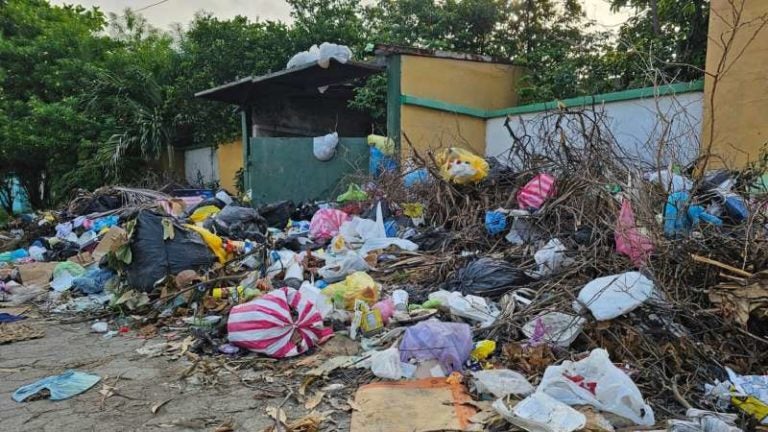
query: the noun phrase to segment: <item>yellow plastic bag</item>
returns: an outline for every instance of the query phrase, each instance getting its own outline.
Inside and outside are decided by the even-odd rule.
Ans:
[[[472,358],[477,361],[482,361],[486,359],[495,351],[496,347],[496,342],[492,340],[483,340],[476,343],[475,347],[471,353]]]
[[[226,251],[224,247],[224,242],[222,238],[206,229],[195,225],[188,224],[184,227],[199,233],[209,248],[216,256],[221,264],[227,261],[232,257]]]
[[[742,397],[744,396],[731,396],[731,403],[742,411],[751,415],[761,422],[768,417],[768,406],[759,399],[752,396]],[[736,390],[732,389],[732,394]]]
[[[204,221],[209,217],[218,213],[221,210],[217,207],[212,205],[204,206],[198,208],[190,215],[190,219],[195,223],[200,223]]]
[[[421,203],[403,203],[402,206],[404,215],[410,218],[420,218],[424,216],[424,205]]]
[[[332,299],[336,307],[345,309],[350,311],[354,310],[356,300],[362,300],[371,306],[379,300],[380,287],[366,272],[356,272],[347,276],[344,281],[332,284],[322,290],[322,293]]]
[[[394,141],[390,138],[383,136],[372,134],[367,137],[368,145],[376,147],[380,151],[386,156],[393,156],[395,152],[395,145]]]
[[[485,159],[474,154],[467,150],[459,148],[450,148],[439,152],[436,156],[436,160],[439,165],[441,177],[445,180],[458,184],[476,183],[487,177],[489,169],[489,165]]]

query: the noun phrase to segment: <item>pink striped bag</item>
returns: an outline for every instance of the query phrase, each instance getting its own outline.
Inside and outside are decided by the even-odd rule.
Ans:
[[[303,353],[330,338],[333,333],[332,329],[324,327],[321,316],[313,304],[293,288],[285,287],[271,292],[250,302],[232,307],[227,324],[229,341],[234,345],[275,358],[292,357]]]
[[[545,173],[537,175],[518,191],[517,198],[519,208],[525,210],[533,209],[538,210],[544,203],[548,199],[554,196],[556,193],[555,183],[556,179],[548,174]]]

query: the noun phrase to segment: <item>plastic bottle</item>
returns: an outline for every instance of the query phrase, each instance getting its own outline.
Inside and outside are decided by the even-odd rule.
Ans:
[[[259,291],[254,288],[246,288],[242,286],[230,287],[214,288],[212,291],[212,295],[214,299],[219,300],[223,298],[228,298],[234,302],[239,303],[251,300],[259,295]]]

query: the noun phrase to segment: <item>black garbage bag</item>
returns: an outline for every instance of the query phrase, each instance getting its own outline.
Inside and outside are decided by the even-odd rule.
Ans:
[[[294,221],[310,221],[319,208],[318,206],[312,203],[308,202],[304,202],[299,205],[292,214],[291,217]]]
[[[453,238],[452,234],[442,228],[437,228],[419,234],[409,239],[418,245],[420,251],[432,251],[443,250],[451,243]]]
[[[269,204],[259,208],[258,212],[266,221],[269,227],[283,229],[285,228],[295,209],[294,203],[291,201],[280,201],[275,203]]]
[[[186,219],[190,216],[199,208],[207,206],[214,206],[220,209],[224,208],[227,204],[215,197],[213,198],[208,198],[196,204],[185,211],[184,216]]]
[[[384,199],[378,200],[372,203],[371,207],[360,216],[361,217],[366,219],[375,220],[377,219],[377,208],[380,203],[381,205],[382,213],[382,217],[386,220],[392,218],[392,212],[388,201]]]
[[[238,240],[251,240],[259,242],[264,241],[268,225],[265,219],[254,209],[250,207],[243,207],[232,205],[228,205],[212,218],[207,221],[205,227],[223,236]]]
[[[460,291],[464,296],[468,294],[485,297],[499,297],[511,289],[531,281],[532,279],[513,265],[505,261],[488,258],[481,258],[468,264],[456,272],[453,278],[445,283],[445,288],[450,291]]]
[[[52,242],[47,242],[48,251],[45,252],[43,257],[48,261],[64,261],[80,253],[81,249],[80,244],[66,240],[59,240],[61,241],[50,243]]]
[[[197,232],[187,230],[168,217],[164,217],[151,211],[145,210],[138,214],[130,246],[133,260],[127,269],[127,280],[133,288],[146,292],[152,291],[154,284],[161,278],[189,269],[198,271],[209,267],[214,264],[216,258]],[[173,229],[173,238],[164,240],[163,219],[169,221],[165,224],[171,224]]]

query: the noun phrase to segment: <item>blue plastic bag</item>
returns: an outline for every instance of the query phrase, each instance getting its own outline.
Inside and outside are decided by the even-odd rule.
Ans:
[[[464,364],[469,358],[473,347],[471,327],[464,323],[442,322],[435,319],[430,319],[407,328],[399,348],[401,361],[406,363],[412,359],[421,360],[437,360],[446,373],[463,370]]]
[[[88,390],[101,380],[100,376],[72,370],[69,370],[60,375],[50,376],[37,381],[31,384],[20,387],[12,394],[12,399],[17,402],[22,402],[31,396],[38,393],[42,390],[47,389],[50,393],[50,400],[55,401],[64,400],[82,393]]]
[[[370,147],[369,172],[374,177],[379,177],[384,172],[397,170],[397,164],[396,160],[385,155],[376,147]]]
[[[83,275],[81,277],[77,277],[72,280],[72,288],[88,295],[93,294],[98,294],[104,291],[106,283],[116,275],[112,270],[96,268],[89,270]]]
[[[410,188],[415,185],[424,183],[428,182],[429,178],[429,173],[426,168],[422,168],[411,172],[405,175],[403,179],[404,185],[406,188]]]
[[[488,234],[492,235],[496,235],[501,233],[505,231],[507,227],[506,214],[498,211],[487,211],[485,215],[485,226]]]
[[[669,195],[664,212],[664,234],[669,237],[686,234],[701,221],[720,227],[723,223],[721,219],[706,212],[702,206],[696,205],[689,205],[689,198],[690,196],[688,192],[676,192]]]

